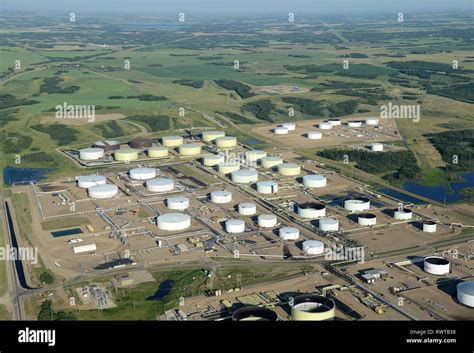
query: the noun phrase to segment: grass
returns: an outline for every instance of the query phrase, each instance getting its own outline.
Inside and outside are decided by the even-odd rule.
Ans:
[[[9,312],[7,310],[5,306],[5,305],[0,304],[0,320],[4,320],[3,321],[7,320],[11,320],[12,318],[12,314]]]
[[[76,227],[85,225],[90,224],[90,222],[88,218],[82,217],[73,217],[69,218],[66,218],[55,220],[46,221],[41,223],[43,230],[52,230],[72,227]]]

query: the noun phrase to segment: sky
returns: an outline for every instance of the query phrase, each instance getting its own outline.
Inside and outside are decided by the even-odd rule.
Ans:
[[[449,10],[463,9],[472,11],[474,7],[474,0],[344,0],[0,0],[0,11],[37,11],[46,12],[79,11],[90,13],[98,12],[123,13],[140,13],[152,15],[163,13],[190,12],[203,14],[208,13],[261,14],[268,13],[291,12],[304,14],[309,13],[342,14],[354,12],[375,12]]]

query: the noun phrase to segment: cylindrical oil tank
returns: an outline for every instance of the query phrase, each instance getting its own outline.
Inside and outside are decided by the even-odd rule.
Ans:
[[[164,214],[157,217],[157,225],[159,229],[169,231],[177,231],[186,229],[191,226],[191,218],[189,215],[181,213],[167,213],[169,214]]]
[[[278,173],[283,176],[295,176],[300,174],[301,172],[301,166],[297,164],[293,163],[283,163],[278,165]]]
[[[147,149],[147,155],[151,158],[161,158],[166,157],[169,155],[169,151],[167,147],[159,146],[157,147],[152,147]]]
[[[218,165],[218,169],[219,173],[224,174],[229,174],[236,171],[240,170],[240,165],[239,161],[235,160],[229,160]]]
[[[291,240],[293,241],[299,239],[299,233],[300,233],[298,229],[293,227],[283,227],[279,229],[279,237],[284,240]]]
[[[147,148],[152,147],[153,143],[153,140],[149,138],[143,137],[139,137],[132,139],[129,143],[130,147],[132,148],[139,149],[143,149]]]
[[[239,214],[243,215],[247,215],[247,216],[256,214],[257,208],[255,204],[253,203],[240,203],[238,206],[238,210]]]
[[[370,149],[375,152],[379,152],[384,150],[384,144],[382,143],[373,143],[370,145]]]
[[[87,175],[85,176],[78,176],[77,181],[78,187],[86,189],[96,185],[105,185],[106,183],[106,178],[105,176],[97,175]]]
[[[428,233],[432,233],[436,232],[437,228],[437,223],[433,221],[423,221],[422,223],[422,227],[423,231]]]
[[[321,175],[306,175],[302,177],[303,183],[303,185],[307,187],[314,188],[325,187],[327,184],[327,179],[325,176]]]
[[[291,308],[292,318],[296,321],[314,321],[333,320],[335,316],[335,304],[333,300],[323,296],[315,295],[301,295],[294,298],[293,305]]]
[[[168,147],[176,147],[182,145],[184,142],[184,140],[182,136],[165,136],[161,138],[161,139],[163,146]]]
[[[88,193],[89,197],[99,199],[106,199],[111,198],[117,195],[118,193],[118,188],[116,185],[110,184],[107,184],[103,185],[98,185],[92,186],[88,188]]]
[[[167,198],[166,203],[168,208],[174,210],[180,210],[182,211],[186,209],[190,206],[190,202],[189,198],[182,196],[175,196],[177,197],[173,197]]]
[[[120,144],[118,141],[112,140],[106,140],[102,141],[97,141],[94,145],[94,147],[104,149],[105,152],[109,152],[114,151],[120,148]]]
[[[358,214],[358,224],[362,226],[371,226],[376,225],[377,219],[375,214],[369,213],[360,213],[362,214]]]
[[[412,219],[413,214],[411,210],[406,208],[402,208],[404,209],[398,209],[394,211],[394,218],[397,220],[408,220]]]
[[[281,123],[281,127],[288,129],[290,131],[292,131],[296,129],[296,124],[292,122],[286,122],[282,124]]]
[[[258,226],[261,227],[266,228],[270,228],[276,226],[277,222],[277,218],[275,215],[271,214],[263,214],[258,216]]]
[[[258,172],[254,170],[238,170],[240,171],[235,171],[231,173],[231,178],[233,182],[241,184],[247,184],[254,183],[258,181]]]
[[[361,127],[362,126],[362,122],[360,121],[349,121],[347,124],[348,127],[353,128]]]
[[[225,226],[226,232],[231,233],[241,233],[245,231],[245,223],[243,220],[237,219],[231,219],[226,221]]]
[[[431,274],[436,275],[444,275],[449,274],[450,270],[450,262],[446,259],[442,257],[434,256],[429,256],[424,258],[424,271]]]
[[[283,127],[279,126],[281,127],[278,127],[274,128],[274,133],[277,135],[283,135],[288,134],[289,130],[287,128]]]
[[[339,223],[336,219],[330,218],[327,218],[319,220],[319,229],[322,231],[327,232],[338,231],[339,229]]]
[[[232,201],[232,193],[229,191],[221,190],[223,191],[217,191],[211,192],[210,197],[211,197],[211,201],[215,203],[220,204],[228,203]]]
[[[174,189],[174,182],[172,179],[164,178],[156,178],[158,179],[154,179],[146,181],[146,189],[151,192],[165,192],[170,191]]]
[[[349,211],[354,212],[358,212],[370,209],[370,199],[363,197],[357,197],[353,198],[348,198],[344,200],[344,208]]]
[[[321,241],[313,240],[307,240],[302,243],[302,248],[303,252],[307,255],[319,255],[324,253],[325,245]]]
[[[210,167],[220,165],[218,164],[224,163],[225,159],[225,156],[220,154],[206,154],[202,159],[203,165],[206,166]]]
[[[181,156],[195,156],[201,154],[202,148],[202,146],[198,144],[188,143],[190,144],[184,144],[180,146],[179,147],[179,152]]]
[[[156,169],[154,168],[134,168],[129,171],[129,175],[131,179],[136,180],[147,180],[152,179],[156,177]]]
[[[79,158],[82,160],[97,160],[104,157],[105,151],[104,153],[104,149],[95,147],[91,148],[87,148],[81,149],[79,151]]]
[[[250,150],[252,151],[248,151],[245,153],[246,161],[249,163],[253,163],[267,156],[267,154],[265,151],[261,150]]]
[[[326,209],[325,205],[319,203],[313,202],[308,202],[306,203],[302,203],[297,206],[298,215],[303,218],[314,219],[324,217],[326,214]]]
[[[221,131],[210,130],[208,131],[203,131],[202,134],[202,140],[205,142],[211,142],[218,138],[223,137],[225,136],[225,132]]]
[[[262,168],[267,168],[269,169],[279,165],[283,163],[283,159],[281,157],[277,156],[267,156],[269,157],[264,157],[260,160]]]
[[[460,303],[469,307],[474,308],[474,280],[469,280],[471,281],[460,282],[462,283],[457,284],[457,298]]]
[[[262,182],[257,182],[256,186],[257,188],[257,192],[264,194],[273,194],[278,192],[278,183],[273,181],[260,181]]]
[[[322,137],[322,133],[318,131],[309,131],[311,132],[307,132],[306,135],[308,139],[321,139]]]
[[[269,309],[264,307],[254,306],[246,306],[240,308],[233,313],[232,317],[232,321],[277,321],[278,315],[273,311]]]
[[[323,130],[327,130],[332,129],[333,125],[329,122],[322,122],[318,124],[318,127]]]
[[[114,152],[114,159],[117,161],[128,161],[137,160],[138,158],[138,150],[129,148],[122,148],[115,151]]]
[[[371,126],[378,125],[379,121],[379,119],[374,117],[368,117],[367,119],[366,117],[365,124]]]
[[[341,119],[337,118],[330,118],[332,119],[328,119],[328,122],[333,126],[337,126],[341,125]]]
[[[225,149],[234,148],[237,146],[237,138],[233,136],[224,136],[218,138],[214,141],[217,148],[221,149]]]

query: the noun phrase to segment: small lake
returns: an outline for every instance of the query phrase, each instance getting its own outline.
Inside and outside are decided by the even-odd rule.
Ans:
[[[161,300],[167,295],[168,295],[172,288],[174,284],[174,280],[166,280],[162,282],[161,282],[158,289],[154,295],[147,298],[147,300],[152,301],[157,300]]]
[[[46,174],[53,170],[53,168],[16,168],[9,166],[3,167],[3,176],[5,185],[21,184],[28,183],[34,181],[38,181],[44,179]]]
[[[67,229],[65,230],[55,231],[51,232],[52,236],[56,238],[57,237],[61,237],[66,236],[75,235],[83,233],[81,229],[79,228],[75,228],[71,229]]]
[[[407,203],[420,204],[424,204],[425,202],[421,200],[403,193],[390,188],[381,188],[376,190],[379,192]]]

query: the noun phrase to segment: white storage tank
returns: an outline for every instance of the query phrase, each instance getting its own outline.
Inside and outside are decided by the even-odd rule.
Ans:
[[[223,204],[228,203],[232,201],[232,193],[228,191],[223,190],[221,191],[217,191],[211,192],[210,197],[211,195],[211,201],[218,204]]]
[[[182,136],[165,136],[161,138],[161,139],[163,146],[168,147],[176,147],[182,145],[184,142],[184,140]]]
[[[245,230],[245,223],[243,220],[237,219],[231,219],[226,221],[225,226],[226,232],[231,233],[243,233]]]
[[[277,218],[275,215],[271,214],[263,214],[258,216],[258,226],[261,227],[266,228],[270,228],[276,226],[277,222]]]
[[[117,161],[122,161],[127,162],[138,159],[138,150],[131,148],[121,148],[114,151],[114,159]]]
[[[241,184],[247,184],[254,183],[258,181],[258,172],[254,170],[238,170],[240,171],[235,171],[231,173],[231,178],[233,182]]]
[[[313,202],[306,202],[308,203],[303,203],[299,204],[297,209],[298,211],[298,215],[303,218],[311,219],[315,219],[323,217],[326,215],[326,209],[325,205],[319,203]]]
[[[239,161],[235,160],[231,160],[227,161],[218,165],[218,172],[222,174],[229,174],[235,171],[241,170],[240,169],[240,165]]]
[[[283,159],[281,157],[277,156],[267,156],[269,157],[264,157],[260,160],[261,164],[262,167],[265,168],[269,169],[279,165],[283,163]]]
[[[186,229],[191,226],[191,218],[189,215],[181,213],[167,213],[169,214],[164,214],[157,217],[157,225],[159,229],[169,231],[177,231]]]
[[[469,280],[471,281],[460,282],[462,283],[457,284],[457,298],[460,303],[469,307],[474,308],[474,280]]]
[[[423,231],[428,233],[432,233],[436,232],[437,228],[437,223],[433,221],[423,221],[422,223],[422,227]]]
[[[147,190],[151,192],[163,192],[172,191],[174,188],[174,182],[172,179],[164,178],[156,178],[158,179],[154,179],[146,181],[145,185]]]
[[[361,127],[362,126],[362,122],[360,121],[349,121],[347,124],[348,127],[353,128]]]
[[[301,172],[301,166],[295,163],[283,163],[278,165],[278,173],[283,176],[295,176],[300,174]]]
[[[129,171],[129,175],[131,179],[136,180],[147,180],[152,179],[156,177],[156,169],[154,168],[134,168]]]
[[[424,271],[431,274],[436,275],[444,275],[449,274],[450,270],[450,262],[446,259],[442,257],[434,256],[429,256],[424,258]]]
[[[327,179],[325,176],[321,175],[305,175],[307,176],[303,176],[302,181],[303,179],[303,185],[307,187],[315,188],[324,187],[327,185]]]
[[[257,192],[264,194],[273,194],[278,192],[278,183],[277,183],[273,181],[259,181],[261,182],[257,182],[256,187],[257,185]]]
[[[323,219],[319,220],[319,227],[321,231],[329,232],[334,231],[338,231],[339,229],[339,223],[336,219],[330,218],[325,218],[327,219]]]
[[[307,255],[318,255],[323,254],[325,249],[325,245],[321,241],[313,240],[307,240],[302,243],[302,248],[303,252]]]
[[[296,124],[292,122],[286,122],[282,124],[281,123],[281,127],[285,128],[289,131],[294,131],[296,128]]]
[[[337,118],[332,118],[327,121],[333,126],[340,126],[341,124],[341,119]]]
[[[404,209],[398,209],[394,211],[394,218],[397,220],[411,220],[413,215],[411,210],[406,208],[402,208]]]
[[[318,124],[318,127],[323,130],[327,130],[332,129],[333,125],[329,122],[322,122]]]
[[[169,151],[167,147],[159,146],[155,147],[152,147],[147,149],[147,153],[150,158],[163,158],[168,156],[169,155]]]
[[[253,203],[240,203],[238,206],[238,210],[239,214],[248,216],[256,214],[257,208],[255,204]]]
[[[375,152],[380,152],[384,150],[384,144],[382,143],[373,143],[370,145],[370,149]]]
[[[97,160],[104,157],[105,151],[104,153],[104,149],[100,148],[85,148],[79,150],[79,158],[82,160]]]
[[[274,133],[277,135],[283,135],[288,134],[289,130],[287,128],[283,127],[279,126],[281,127],[277,127],[274,129]]]
[[[365,123],[366,125],[373,126],[378,125],[379,121],[379,119],[374,117],[368,117],[367,119],[366,117]]]
[[[284,240],[291,240],[293,241],[299,239],[299,233],[300,233],[298,229],[293,227],[283,227],[279,229],[279,237]]]
[[[86,189],[96,185],[105,185],[106,183],[106,178],[105,176],[97,175],[88,175],[86,176],[78,176],[77,181],[78,187]]]
[[[377,220],[376,215],[375,215],[371,213],[362,213],[358,215],[358,224],[362,226],[371,226],[376,225]]]
[[[246,161],[249,163],[253,163],[267,156],[267,154],[265,151],[261,150],[250,150],[252,151],[247,151],[245,154]]]
[[[223,136],[225,137],[220,137],[216,139],[215,140],[216,147],[220,149],[224,149],[235,148],[237,145],[237,138],[232,136]]]
[[[354,212],[358,212],[370,209],[370,199],[363,197],[357,197],[353,198],[349,198],[344,200],[344,208],[349,211]]]
[[[212,167],[212,166],[216,166],[220,164],[225,162],[225,156],[220,154],[207,154],[209,155],[205,155],[202,159],[204,167],[205,166]]]
[[[311,132],[307,132],[306,135],[308,139],[321,139],[322,137],[322,133],[318,131],[309,131]]]
[[[182,196],[176,196],[178,197],[173,197],[167,198],[166,203],[168,208],[174,210],[180,210],[182,211],[190,207],[190,202],[189,198]]]
[[[107,184],[103,185],[98,185],[92,186],[88,188],[88,193],[89,197],[99,199],[106,199],[111,198],[117,195],[118,193],[118,188],[116,185],[110,184]]]
[[[179,152],[181,156],[195,156],[201,154],[202,148],[202,146],[198,144],[188,143],[190,144],[183,144],[179,146]]]
[[[225,136],[225,132],[221,131],[203,131],[202,134],[202,140],[205,142],[211,142],[218,138],[223,137]]]

